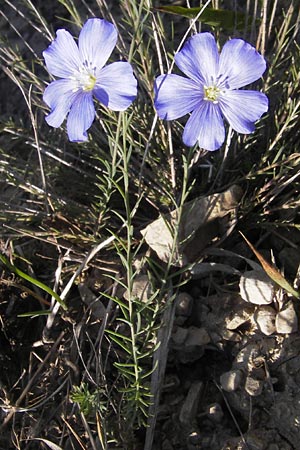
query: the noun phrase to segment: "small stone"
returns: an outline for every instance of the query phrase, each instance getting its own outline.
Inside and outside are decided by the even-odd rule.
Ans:
[[[254,318],[261,332],[268,336],[276,332],[276,328],[275,324],[276,314],[275,310],[270,306],[262,305],[262,306],[258,308],[254,316]]]
[[[182,327],[186,322],[188,318],[189,317],[181,316],[176,316],[174,319],[174,325],[180,326]]]
[[[147,275],[137,275],[133,281],[131,296],[134,298],[137,298],[140,302],[144,302],[146,303],[148,301],[152,294],[152,290],[151,285],[149,279]],[[129,300],[128,291],[125,291],[123,295],[124,297],[127,301]]]
[[[189,294],[185,292],[180,292],[176,298],[176,305],[175,313],[177,316],[181,316],[190,317],[193,306],[193,297]]]
[[[180,351],[179,350],[176,356],[177,361],[181,363],[182,364],[190,364],[198,360],[203,357],[204,353],[204,347],[198,346],[194,346],[190,347],[186,347],[188,348],[183,347]]]
[[[287,334],[289,334],[297,331],[298,329],[298,320],[296,312],[292,301],[289,301],[281,311],[277,313],[275,323],[276,329],[278,333]]]
[[[250,308],[248,307],[235,313],[231,320],[228,321],[226,325],[228,330],[235,330],[242,325],[247,322],[250,321],[253,315],[253,307]]]
[[[245,385],[245,389],[247,393],[251,396],[258,396],[262,393],[264,381],[256,379],[250,376],[249,375],[246,379]]]
[[[196,416],[199,403],[201,394],[203,389],[203,383],[200,381],[196,381],[191,385],[187,395],[183,404],[181,408],[179,416],[179,420],[182,424],[186,425],[190,424],[194,420]]]
[[[232,370],[224,373],[220,376],[220,380],[221,386],[226,392],[232,392],[236,390],[240,385],[242,380],[242,371],[237,369],[238,370]]]
[[[240,342],[242,339],[241,335],[237,332],[231,331],[233,330],[229,330],[223,329],[225,330],[221,330],[221,337],[225,340],[231,341],[234,342]]]
[[[202,441],[200,433],[197,431],[192,431],[188,436],[188,443],[194,446],[199,445]]]
[[[209,418],[213,421],[217,423],[221,423],[223,419],[224,415],[222,408],[219,403],[213,403],[207,407],[207,414]]]
[[[240,294],[243,300],[251,303],[261,305],[273,303],[275,290],[273,282],[263,270],[252,270],[247,272],[246,272],[241,276],[239,285],[240,289]]]
[[[188,329],[186,328],[180,327],[178,326],[175,331],[175,332],[172,333],[172,342],[173,342],[175,346],[182,346],[187,338],[188,334]]]
[[[188,328],[188,334],[187,338],[185,342],[185,346],[200,346],[208,344],[211,340],[210,337],[205,329],[192,326]]]
[[[159,218],[151,223],[145,228],[141,232],[147,243],[157,254],[162,261],[181,267],[198,259],[200,252],[218,235],[219,229],[218,220],[226,216],[237,207],[242,196],[242,191],[239,186],[233,185],[223,193],[215,193],[205,197],[199,197],[185,203],[180,213],[180,222],[178,228],[178,242],[174,250],[174,238],[173,227],[178,225],[179,209],[173,211],[168,215]]]

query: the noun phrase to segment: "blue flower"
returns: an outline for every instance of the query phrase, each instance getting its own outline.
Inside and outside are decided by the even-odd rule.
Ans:
[[[175,56],[176,65],[188,78],[173,74],[161,75],[155,80],[155,106],[160,118],[168,120],[176,119],[192,112],[185,126],[183,134],[183,141],[186,146],[193,146],[198,142],[199,146],[209,151],[218,150],[225,140],[225,131],[223,119],[226,119],[234,130],[240,133],[247,134],[255,130],[254,124],[268,109],[268,99],[265,94],[251,90],[239,90],[240,87],[250,84],[262,76],[266,68],[266,63],[264,59],[251,45],[240,39],[232,39],[225,44],[220,55],[213,35],[209,33],[200,33],[193,36]]]
[[[117,32],[113,24],[101,19],[95,18],[87,20],[80,33],[77,45],[69,32],[63,29],[59,29],[56,34],[56,38],[43,53],[48,71],[53,75],[62,79],[51,82],[45,90],[43,97],[46,104],[51,108],[51,112],[46,118],[47,123],[53,127],[59,127],[67,116],[67,130],[70,141],[87,141],[87,131],[90,127],[95,117],[95,110],[93,100],[93,95],[104,105],[115,111],[122,111],[128,108],[137,95],[137,82],[133,74],[132,68],[129,63],[120,61],[104,66],[111,54],[117,42]]]

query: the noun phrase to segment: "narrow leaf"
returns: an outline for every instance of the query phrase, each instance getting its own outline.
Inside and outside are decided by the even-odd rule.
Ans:
[[[31,440],[36,440],[40,441],[44,443],[52,450],[63,450],[62,447],[61,447],[46,439],[40,438],[35,438]]]
[[[127,336],[125,336],[120,333],[115,332],[111,330],[108,330],[107,328],[106,332],[111,336],[113,336],[121,339],[128,342],[131,342],[131,338]]]
[[[23,318],[26,317],[30,317],[32,318],[43,315],[47,315],[51,314],[51,310],[42,310],[38,311],[33,311],[25,313],[20,314],[19,313],[17,317]]]
[[[246,242],[257,258],[261,264],[263,268],[269,277],[279,286],[294,296],[298,299],[300,299],[300,293],[295,290],[283,276],[276,268],[267,261],[264,258],[254,247],[242,233],[240,231],[240,233]]]
[[[57,293],[53,291],[53,290],[43,283],[33,278],[19,269],[15,266],[9,262],[9,261],[5,256],[0,254],[0,259],[2,262],[4,264],[13,272],[20,277],[27,281],[43,290],[56,299],[59,304],[61,305],[64,310],[68,310],[66,305]]]

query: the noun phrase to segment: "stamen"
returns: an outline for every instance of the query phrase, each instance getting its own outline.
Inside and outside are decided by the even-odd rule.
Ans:
[[[85,67],[88,63],[89,62],[85,61],[82,66],[78,68],[78,70],[74,72],[72,76],[69,78],[77,82],[77,86],[74,91],[80,90],[80,89],[84,91],[92,91],[96,83],[95,70],[92,71],[86,67]]]
[[[210,101],[214,103],[218,103],[218,98],[221,91],[216,85],[212,85],[210,86],[204,86],[204,99]]]

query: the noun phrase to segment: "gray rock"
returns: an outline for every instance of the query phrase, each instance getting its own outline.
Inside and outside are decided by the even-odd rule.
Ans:
[[[241,370],[237,369],[238,370],[233,370],[223,373],[220,378],[221,387],[227,392],[232,392],[236,390],[240,385],[242,380],[243,375]]]
[[[149,279],[147,275],[137,275],[133,281],[131,296],[134,298],[136,298],[140,301],[145,303],[148,301],[152,294],[152,290],[151,285]],[[128,293],[126,290],[123,295],[126,300],[129,301]]]
[[[192,326],[188,328],[188,335],[186,340],[185,343],[186,346],[200,346],[208,344],[211,340],[205,328],[200,328]]]
[[[213,403],[207,407],[207,415],[209,419],[216,423],[221,423],[223,420],[224,414],[221,405],[218,403]]]
[[[275,323],[276,329],[278,333],[287,334],[289,334],[297,331],[298,329],[298,320],[296,312],[292,301],[289,301],[280,312],[277,313]]]
[[[203,383],[200,381],[196,381],[191,385],[185,400],[181,408],[179,416],[179,420],[183,425],[187,425],[191,424],[196,417],[198,407],[200,399],[201,394],[203,389]]]
[[[241,276],[239,285],[240,289],[240,294],[243,300],[251,303],[261,305],[273,303],[275,290],[273,282],[263,270],[252,270],[247,272],[246,272]]]
[[[187,339],[188,334],[188,330],[189,329],[178,326],[174,331],[172,334],[172,343],[173,343],[175,347],[184,345],[185,340]]]
[[[176,298],[176,309],[175,311],[176,315],[181,316],[189,317],[191,313],[193,305],[193,297],[189,294],[185,292],[180,292]]]
[[[276,314],[275,309],[270,306],[263,305],[257,309],[255,313],[254,318],[258,326],[262,333],[268,336],[276,332],[276,328],[275,324]]]
[[[258,396],[262,393],[264,381],[257,379],[253,378],[252,376],[248,376],[246,379],[245,385],[245,389],[247,393],[251,396]]]

